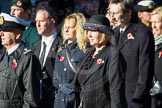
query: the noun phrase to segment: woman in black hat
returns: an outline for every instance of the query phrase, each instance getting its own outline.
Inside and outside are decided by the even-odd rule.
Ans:
[[[112,45],[110,41],[111,35],[112,37],[113,31],[108,27],[110,27],[108,19],[104,16],[100,15],[94,15],[84,24],[83,24],[82,28],[86,30],[87,36],[87,37],[92,48],[88,49],[82,62],[80,65],[80,70],[76,79],[76,107],[79,108],[120,108],[120,102],[119,91],[120,87],[119,72],[118,68],[119,64],[119,55],[118,51],[115,46]]]

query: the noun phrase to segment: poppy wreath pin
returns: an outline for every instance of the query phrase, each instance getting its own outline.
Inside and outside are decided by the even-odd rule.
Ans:
[[[56,48],[51,48],[52,51],[56,50],[54,49]]]
[[[63,62],[64,60],[64,56],[58,55],[58,58],[60,62]]]
[[[12,68],[15,68],[13,69],[17,68],[18,64],[16,60],[14,59],[11,64]]]
[[[98,60],[97,58],[96,64],[99,64],[97,65],[102,64],[104,63],[104,60],[101,58],[99,58]]]
[[[162,51],[160,51],[158,57],[161,58],[162,56]]]
[[[130,40],[131,40],[135,39],[133,35],[130,33],[127,34],[127,39]]]

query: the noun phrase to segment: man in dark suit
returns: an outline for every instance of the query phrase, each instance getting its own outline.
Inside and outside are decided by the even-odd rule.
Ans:
[[[45,7],[39,7],[36,12],[36,16],[35,21],[36,19],[36,25],[38,33],[42,36],[42,39],[35,43],[32,49],[36,55],[40,60],[40,62],[42,66],[42,75],[43,73],[42,79],[40,82],[41,86],[42,86],[40,95],[41,101],[39,105],[39,108],[53,108],[54,102],[54,88],[52,84],[53,70],[54,70],[55,56],[59,47],[62,43],[62,41],[61,37],[57,35],[56,29],[55,27],[57,23],[57,17],[53,8],[49,7],[43,8]]]
[[[154,40],[152,32],[145,26],[142,24],[137,24],[132,21],[132,12],[133,12],[128,2],[119,0],[110,1],[111,6],[109,12],[110,10],[110,15],[117,19],[117,23],[120,23],[118,27],[113,30],[115,30],[116,42],[118,48],[120,52],[121,70],[122,68],[123,74],[122,72],[123,76],[125,73],[125,76],[123,80],[123,84],[121,90],[123,96],[125,92],[126,103],[124,107],[122,108],[150,108],[150,99],[149,92],[152,85],[152,80],[154,72]],[[124,100],[123,98],[122,101]],[[123,103],[125,102],[120,102]]]
[[[10,15],[5,13],[1,13],[0,16],[0,35],[2,40],[2,44],[4,47],[2,52],[2,56],[0,53],[0,108],[36,108],[39,102],[39,80],[40,76],[41,68],[38,58],[30,51],[32,50],[28,50],[21,41],[22,34],[25,29],[24,21],[21,19],[14,17],[10,16]]]

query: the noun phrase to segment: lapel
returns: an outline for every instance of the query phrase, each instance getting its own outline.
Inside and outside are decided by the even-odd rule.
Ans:
[[[119,39],[120,33],[118,33],[118,36],[117,36],[119,40],[118,43],[118,49],[120,50],[126,45],[128,45],[126,44],[130,41],[127,37],[128,33],[134,34],[134,30],[135,32],[134,28],[135,27],[131,25],[133,24],[129,24],[127,28],[126,28],[124,33],[122,37]]]
[[[10,64],[11,66],[11,61],[14,59],[16,59],[16,61],[19,61],[22,53],[23,53],[24,45],[21,45],[17,48],[19,49],[15,49],[17,50],[15,51],[4,59],[0,62],[0,72],[6,70],[9,66]],[[5,52],[5,51],[4,50],[4,52]]]
[[[0,62],[1,62],[5,54],[6,50],[6,48],[4,46],[0,51]]]
[[[83,84],[96,72],[97,72],[97,71],[100,67],[104,65],[105,64],[98,64],[100,65],[96,64],[96,60],[95,59],[95,64],[92,68],[91,66],[91,69],[87,70],[86,75],[87,73],[85,81],[84,80]]]
[[[93,64],[91,65],[93,65],[90,69],[86,70],[86,75],[87,73],[85,81],[83,81],[83,85],[95,72],[99,72],[97,70],[101,68],[99,67],[103,67],[101,66],[105,65],[105,60],[108,60],[106,58],[108,57],[108,53],[106,53],[108,48],[106,47],[104,47],[101,52],[100,52],[98,57],[95,59]],[[99,60],[100,59],[104,60],[104,63],[98,64],[97,65],[97,60]],[[105,53],[105,51],[106,51],[106,52]],[[91,54],[92,54],[92,53],[91,52]],[[86,58],[86,60],[87,60],[87,59]]]
[[[34,53],[35,51],[35,55],[39,58],[39,56],[41,48],[41,41],[42,39],[38,41],[35,46],[33,50]]]
[[[55,58],[57,52],[60,45],[59,41],[60,42],[59,38],[60,39],[59,35],[58,37],[57,35],[56,37],[52,44],[48,54],[47,57],[47,59],[50,58]],[[47,64],[48,66],[48,59],[47,61],[46,59],[45,66]]]
[[[3,70],[7,70],[9,62],[9,58],[7,57],[1,61],[0,64],[0,72],[5,71]]]

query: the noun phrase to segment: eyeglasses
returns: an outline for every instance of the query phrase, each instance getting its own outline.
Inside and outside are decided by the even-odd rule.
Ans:
[[[115,12],[111,12],[108,8],[107,11],[106,15],[107,14],[110,16],[114,15],[115,16],[123,13],[122,12],[122,11]]]
[[[110,10],[108,14],[111,16],[115,15],[114,16],[121,14],[123,13],[121,12],[110,12]]]

